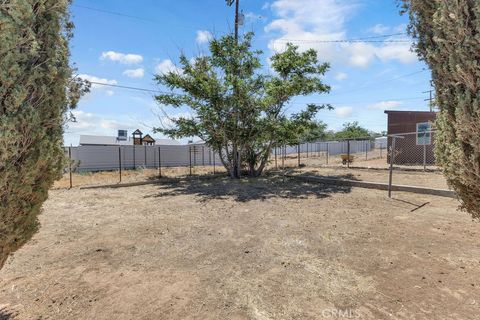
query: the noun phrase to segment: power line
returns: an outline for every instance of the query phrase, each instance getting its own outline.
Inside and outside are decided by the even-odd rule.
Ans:
[[[82,5],[72,4],[73,7],[75,7],[88,10],[102,13],[107,14],[118,16],[126,18],[134,19],[152,23],[163,23],[160,21],[156,20],[127,14],[119,12],[108,10],[87,6]],[[189,30],[193,30],[197,31],[199,29],[197,28],[192,28],[179,26],[175,26],[175,28],[180,29]],[[170,29],[173,26],[169,26]]]
[[[414,72],[402,75],[389,79],[382,81],[377,81],[368,83],[351,90],[337,93],[332,95],[332,96],[336,96],[343,95],[359,91],[369,87],[379,85],[377,84],[382,84],[392,82],[401,79],[413,76],[424,72],[428,69],[425,68],[421,68],[423,69]]]
[[[110,84],[92,81],[88,81],[91,83],[97,85],[112,87],[116,88],[132,90],[148,92],[157,93],[167,94],[171,94],[171,92],[167,92],[159,90],[150,89],[138,87],[120,85]],[[363,102],[366,103],[371,103],[394,100],[395,101],[420,100],[424,100],[424,97],[410,97],[406,98],[385,98],[385,99],[368,102]],[[347,104],[349,103],[331,102],[307,102],[305,103],[299,103],[289,104],[292,105],[297,105],[318,104]]]
[[[97,8],[86,6],[82,5],[72,4],[73,7],[76,7],[93,11],[109,14],[118,16],[130,18],[140,20],[151,22],[155,22],[157,21],[153,20],[136,16],[131,15],[118,12],[111,11]]]
[[[97,85],[112,87],[125,89],[141,91],[148,92],[157,93],[170,94],[170,93],[158,90],[142,88],[138,87],[127,86],[121,85],[109,84],[100,82],[90,81],[86,80],[90,83]]]
[[[279,39],[277,40],[273,40],[273,42],[281,42],[285,43],[289,42],[296,43],[294,42],[307,43],[411,43],[411,41],[409,40],[347,40],[349,39],[343,40],[306,40],[298,39],[300,40],[288,39]]]
[[[278,39],[273,42],[294,42],[317,43],[355,43],[359,42],[376,43],[385,43],[385,42],[389,43],[393,42],[394,43],[410,43],[410,40],[397,40],[393,39],[389,40],[371,40],[374,39],[386,38],[403,35],[405,35],[408,33],[396,33],[392,34],[364,37],[354,38],[349,39],[327,40],[320,40],[298,39]]]

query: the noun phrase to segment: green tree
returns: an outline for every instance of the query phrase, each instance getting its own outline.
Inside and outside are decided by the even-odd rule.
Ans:
[[[192,117],[182,117],[172,120],[174,124],[171,128],[159,128],[155,129],[175,138],[195,136],[200,137],[219,154],[222,162],[232,178],[239,178],[241,173],[234,169],[238,166],[245,168],[250,176],[258,176],[262,174],[273,147],[292,141],[298,142],[304,134],[315,126],[313,120],[318,110],[328,106],[310,105],[303,111],[288,117],[285,113],[288,102],[295,96],[329,92],[329,87],[321,82],[321,77],[329,68],[328,64],[318,62],[317,53],[313,50],[299,52],[297,47],[289,44],[284,52],[276,54],[271,58],[271,68],[275,71],[274,76],[263,73],[260,61],[261,51],[252,50],[251,45],[253,34],[249,33],[237,42],[232,34],[212,40],[209,46],[211,55],[199,57],[192,61],[182,54],[180,60],[181,71],[156,75],[158,83],[172,89],[171,93],[157,95],[156,100],[161,104],[175,107],[188,106],[192,111]]]
[[[475,218],[480,218],[480,80],[480,2],[475,0],[459,0],[455,1],[435,0],[428,1],[418,0],[403,0],[403,13],[408,12],[410,17],[409,33],[416,39],[416,50],[420,58],[428,64],[431,70],[436,92],[436,103],[440,110],[436,123],[437,128],[435,150],[437,163],[441,166],[450,186],[457,192],[463,208],[467,210]]]
[[[346,123],[343,126],[342,130],[335,133],[335,139],[341,140],[344,139],[359,139],[372,138],[371,133],[368,129],[361,127],[357,121]]]
[[[311,121],[311,127],[307,129],[300,139],[302,143],[303,142],[315,142],[319,141],[326,140],[328,136],[328,134],[326,130],[327,128],[327,124],[326,124],[322,121]]]
[[[63,125],[66,118],[66,113],[70,106],[75,106],[82,92],[86,90],[82,81],[72,79],[72,70],[69,66],[69,50],[68,46],[72,28],[67,9],[70,2],[66,0],[10,0],[0,2],[0,179],[0,268],[9,255],[23,245],[37,229],[37,216],[51,186],[54,180],[59,177],[64,167],[63,134]]]

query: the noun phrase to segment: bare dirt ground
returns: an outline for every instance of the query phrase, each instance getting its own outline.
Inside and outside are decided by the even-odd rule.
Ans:
[[[100,171],[98,172],[86,172],[80,173],[76,172],[72,173],[72,186],[76,187],[95,186],[120,183],[120,175],[119,171]],[[121,183],[127,183],[145,181],[159,178],[160,173],[158,169],[139,169],[135,170],[126,170],[122,171],[122,178]],[[167,168],[162,168],[161,173],[163,177],[175,178],[176,177],[185,177],[190,175],[190,167],[169,167]],[[191,174],[197,176],[201,176],[210,175],[214,173],[226,173],[224,167],[202,166],[192,167]],[[61,179],[55,182],[53,189],[65,189],[70,187],[70,177],[68,173],[65,173]]]
[[[78,190],[53,190],[45,205],[39,233],[10,259],[0,273],[0,306],[15,319],[418,319],[477,319],[480,312],[480,224],[472,221],[466,214],[456,210],[457,202],[452,199],[397,192],[396,199],[387,199],[385,192],[345,187],[332,187],[302,183],[272,177],[268,179],[232,181],[225,179],[179,181],[167,180],[159,185],[114,189]]]
[[[372,182],[388,183],[389,179],[389,171],[387,170],[357,168],[335,167],[326,167],[310,168],[307,167],[294,170],[300,173],[307,173],[324,177],[337,177],[340,175],[344,176],[348,179]],[[442,173],[438,172],[408,171],[396,170],[393,173],[392,183],[398,185],[404,185],[417,186],[438,189],[449,189],[445,178]]]
[[[356,155],[356,160],[352,163],[350,169],[346,165],[342,165],[340,156],[331,156],[328,160],[328,165],[324,155],[319,156],[312,154],[307,158],[305,154],[301,154],[300,162],[303,168],[298,169],[298,158],[293,155],[288,156],[285,162],[286,167],[302,173],[309,173],[325,177],[334,177],[343,176],[350,179],[373,182],[389,183],[389,174],[388,165],[385,158],[373,158],[379,154],[369,154],[369,159],[365,160],[364,155]],[[403,166],[395,165],[393,173],[393,184],[415,186],[440,189],[449,189],[446,180],[440,170],[434,166],[428,166],[425,172],[421,166]],[[277,160],[277,166],[282,167],[282,163]]]

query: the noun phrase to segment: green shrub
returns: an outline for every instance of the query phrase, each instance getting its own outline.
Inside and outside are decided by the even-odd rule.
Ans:
[[[480,218],[480,2],[473,0],[459,0],[455,1],[435,0],[428,1],[420,0],[404,0],[404,9],[409,11],[411,23],[409,32],[417,39],[417,51],[420,57],[430,66],[437,94],[436,101],[440,109],[437,124],[438,132],[436,142],[436,157],[450,185],[457,193],[464,209],[468,211],[475,218]]]
[[[68,13],[69,0],[9,0],[0,2],[0,180],[0,268],[9,255],[23,245],[36,232],[38,223],[37,218],[43,202],[47,199],[48,191],[55,179],[60,177],[65,162],[62,148],[63,126],[69,108],[75,106],[81,94],[86,90],[80,80],[71,79],[72,70],[69,66],[69,50],[68,46],[72,28]]]

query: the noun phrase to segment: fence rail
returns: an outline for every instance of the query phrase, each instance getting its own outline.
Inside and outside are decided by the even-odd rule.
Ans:
[[[130,169],[146,168],[171,167],[204,166],[218,164],[220,161],[219,156],[210,148],[206,146],[192,145],[184,146],[88,146],[70,147],[65,149],[70,158],[74,168],[78,172],[118,170],[120,168],[125,170]]]
[[[435,140],[435,132],[434,131],[396,134],[374,140],[361,138],[338,141],[322,141],[303,143],[296,145],[276,147],[272,150],[269,165],[270,169],[280,169],[300,167],[307,171],[314,169],[320,174],[342,176],[340,168],[368,169],[369,175],[364,171],[351,171],[357,179],[371,179],[375,182],[404,183],[411,179],[414,186],[416,182],[423,186],[427,185],[429,177],[403,173],[411,170],[427,172],[436,169],[433,148]],[[206,174],[218,172],[222,166],[219,155],[206,145],[194,145],[166,146],[83,146],[66,148],[65,151],[70,160],[65,172],[70,176],[63,180],[67,185],[80,184],[84,181],[99,183],[102,176],[112,184],[112,179],[121,182],[123,173],[126,182],[136,179],[160,177],[164,175]],[[438,186],[445,185],[440,178],[435,177],[434,184]],[[103,173],[92,175],[90,180],[84,175],[102,171]],[[72,171],[76,173],[72,183]],[[398,177],[393,173],[398,171]]]

